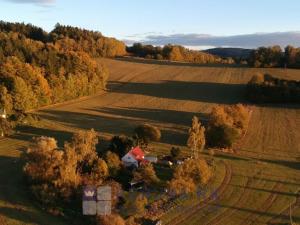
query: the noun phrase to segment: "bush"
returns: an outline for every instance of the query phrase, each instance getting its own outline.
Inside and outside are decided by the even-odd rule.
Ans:
[[[211,126],[207,131],[207,135],[206,133],[207,139],[207,145],[211,147],[215,147],[228,148],[232,147],[233,143],[238,139],[239,135],[239,134],[238,130],[227,125],[221,125],[219,126]]]
[[[147,163],[147,164],[142,165],[133,173],[134,179],[134,180],[139,181],[144,181],[145,184],[149,186],[151,186],[155,185],[159,182],[159,178],[157,176],[152,164],[151,163]]]
[[[148,124],[144,124],[139,126],[134,130],[134,132],[139,142],[139,143],[144,144],[146,145],[152,141],[159,141],[161,137],[161,133],[159,129],[156,127],[152,125]]]
[[[171,155],[173,159],[177,159],[180,155],[181,153],[181,149],[177,147],[172,147],[170,151],[170,155]]]
[[[120,135],[122,136],[114,136],[111,140],[108,149],[113,152],[117,154],[120,158],[122,157],[129,152],[134,145],[135,143],[133,139],[128,137],[124,135]]]

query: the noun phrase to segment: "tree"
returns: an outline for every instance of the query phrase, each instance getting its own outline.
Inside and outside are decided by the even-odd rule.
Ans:
[[[108,151],[106,154],[105,160],[106,158],[107,165],[109,169],[110,173],[111,176],[115,177],[118,173],[121,167],[121,162],[119,156],[115,153]]]
[[[97,224],[100,225],[125,225],[125,222],[123,218],[118,214],[114,213],[114,214],[103,216],[98,216],[97,219]]]
[[[12,113],[13,105],[13,100],[11,94],[9,94],[7,89],[4,85],[0,85],[0,108],[5,109],[8,114],[11,113]]]
[[[211,147],[215,147],[228,148],[232,147],[233,143],[237,140],[246,129],[249,119],[249,111],[246,107],[241,104],[225,106],[220,106],[214,107],[209,115],[209,123],[208,128],[206,132],[207,145]]]
[[[225,124],[217,126],[212,126],[207,130],[207,134],[208,146],[214,147],[227,148],[231,148],[233,144],[238,138],[240,134],[238,130],[238,129],[231,127],[228,125]]]
[[[171,194],[179,195],[180,194],[187,193],[191,193],[195,192],[197,187],[200,186],[206,185],[210,179],[212,175],[212,172],[206,161],[203,159],[198,158],[196,159],[191,159],[187,160],[182,164],[177,167],[176,168],[172,179],[169,183],[169,189]]]
[[[148,185],[148,186],[157,184],[159,181],[159,180],[154,169],[152,164],[151,163],[147,163],[147,164],[142,165],[135,171],[133,175],[134,175],[134,180],[139,181],[144,181],[145,184]]]
[[[113,152],[117,154],[120,157],[122,157],[129,152],[134,145],[134,141],[133,139],[128,137],[124,135],[119,135],[121,136],[114,136],[110,141],[110,143],[108,149]]]
[[[170,153],[173,159],[177,159],[181,153],[181,149],[177,147],[172,147],[170,151]]]
[[[190,147],[192,151],[193,156],[198,159],[198,155],[199,151],[202,151],[205,145],[205,129],[202,125],[201,127],[201,123],[198,118],[199,117],[194,116],[192,120],[192,126],[189,130],[189,135],[187,143],[188,147]]]
[[[147,198],[143,195],[142,194],[138,194],[134,202],[135,210],[137,215],[143,215],[145,211],[145,207],[148,203],[148,202]]]
[[[134,133],[136,134],[137,138],[141,144],[145,144],[146,148],[150,141],[159,141],[161,137],[161,133],[159,129],[156,127],[152,125],[148,124],[144,124],[135,128]]]
[[[67,145],[69,145],[74,148],[75,151],[78,156],[78,161],[79,161],[81,165],[80,167],[84,169],[84,167],[87,168],[91,168],[91,167],[95,160],[97,160],[96,146],[98,143],[98,136],[96,132],[92,129],[89,131],[80,131],[76,133],[73,135],[71,143],[67,143]]]

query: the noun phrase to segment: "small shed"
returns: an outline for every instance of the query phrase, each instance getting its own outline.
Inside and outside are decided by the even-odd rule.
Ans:
[[[151,163],[157,163],[158,159],[156,156],[145,156],[145,158],[143,158]]]

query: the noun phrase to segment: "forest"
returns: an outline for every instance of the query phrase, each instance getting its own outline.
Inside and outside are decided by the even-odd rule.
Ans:
[[[231,58],[223,58],[207,53],[195,50],[191,50],[179,45],[174,45],[168,44],[163,47],[148,45],[144,45],[140,43],[134,43],[132,47],[127,47],[127,52],[133,56],[145,58],[149,59],[166,60],[186,62],[192,63],[209,64],[233,64],[234,60]]]
[[[29,24],[0,22],[0,93],[1,97],[0,102],[2,108],[5,108],[8,114],[19,112],[23,112],[43,106],[76,98],[82,96],[94,94],[101,89],[105,88],[108,72],[107,68],[103,65],[97,62],[94,57],[112,57],[125,54],[125,45],[116,39],[103,37],[101,33],[68,26],[56,25],[54,30],[48,33],[39,28]]]

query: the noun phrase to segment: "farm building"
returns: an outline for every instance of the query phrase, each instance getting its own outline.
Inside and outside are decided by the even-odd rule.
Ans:
[[[121,160],[122,160],[123,164],[127,167],[133,166],[138,167],[141,162],[145,161],[144,158],[145,158],[144,153],[141,149],[140,147],[134,147],[136,148],[132,148],[125,156],[123,156]]]
[[[152,163],[157,163],[158,159],[156,156],[145,156],[144,159],[149,162]]]

